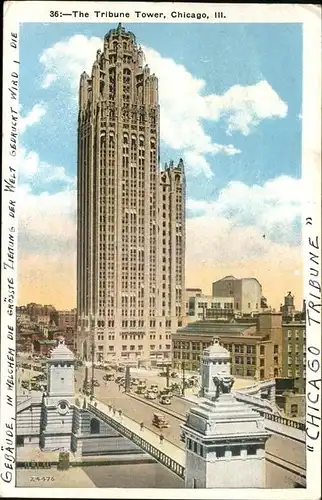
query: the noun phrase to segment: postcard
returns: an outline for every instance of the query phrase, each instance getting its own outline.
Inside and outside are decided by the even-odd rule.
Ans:
[[[0,490],[2,496],[26,498],[137,498],[318,499],[321,485],[321,10],[313,5],[226,4],[147,2],[46,2],[28,1],[4,3],[4,36],[2,213]]]

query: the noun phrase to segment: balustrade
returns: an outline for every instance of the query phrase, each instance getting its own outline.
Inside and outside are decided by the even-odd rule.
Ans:
[[[262,411],[258,412],[267,419],[273,421],[277,423],[280,423],[289,427],[291,427],[295,428],[299,430],[305,431],[305,424],[300,422],[295,421],[286,417],[284,417],[274,414]]]
[[[180,478],[184,479],[185,472],[185,468],[163,452],[144,439],[141,436],[130,430],[125,426],[119,422],[118,422],[103,412],[93,405],[89,404],[89,408],[93,414],[94,414],[103,421],[109,424],[123,435],[139,446],[142,450],[147,452],[154,458],[158,460],[161,464],[165,466],[173,472],[177,474]]]

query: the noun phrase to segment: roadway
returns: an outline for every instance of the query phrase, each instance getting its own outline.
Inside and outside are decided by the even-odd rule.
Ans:
[[[95,370],[95,377],[100,384],[100,387],[95,387],[95,394],[96,398],[104,403],[113,405],[117,410],[121,409],[123,413],[138,422],[142,421],[146,427],[155,432],[159,432],[152,424],[153,413],[159,412],[164,414],[170,425],[169,429],[164,429],[162,432],[166,438],[178,446],[183,449],[185,444],[180,441],[180,426],[183,422],[186,412],[196,404],[176,397],[173,397],[171,405],[167,406],[159,405],[156,400],[151,401],[135,395],[135,399],[128,394],[125,393],[123,387],[121,391],[115,381],[103,382],[104,371],[100,370]],[[276,457],[284,462],[292,468],[293,464],[304,473],[306,465],[305,450],[304,444],[286,437],[273,434],[268,440],[266,444],[266,449],[267,457],[272,460]],[[267,464],[267,477],[270,487],[279,487],[276,482],[279,475],[277,470],[277,466],[268,461]],[[84,374],[83,369],[76,371],[76,386],[81,388]],[[166,382],[164,378],[159,377],[158,380],[160,389],[163,388]],[[177,413],[178,417],[168,414],[167,411]],[[288,485],[286,480],[285,487],[291,487],[291,483]],[[277,483],[280,484],[280,478]],[[154,406],[158,406],[157,410]]]
[[[113,381],[103,382],[103,377],[105,373],[103,370],[95,369],[95,377],[101,386],[95,388],[95,397],[104,404],[115,406],[116,410],[121,410],[126,415],[138,422],[143,422],[145,427],[155,432],[159,432],[157,428],[152,425],[153,413],[163,413],[171,427],[161,430],[164,437],[183,449],[185,444],[180,441],[180,425],[183,421],[167,413],[168,410],[180,414],[183,420],[186,413],[194,404],[179,398],[173,398],[171,406],[158,405],[156,400],[150,402],[159,408],[156,408],[143,398],[137,399],[132,397],[124,392],[124,388],[119,389],[118,384]],[[75,372],[76,378],[76,389],[81,388],[84,378],[84,369],[80,369]],[[166,381],[164,378],[158,377],[160,390],[165,385]],[[149,379],[148,385],[151,383]]]
[[[105,404],[114,406],[118,410],[122,410],[123,414],[138,422],[143,422],[145,427],[155,432],[160,432],[156,427],[152,425],[152,417],[155,412],[163,413],[171,427],[162,430],[164,437],[183,450],[185,444],[180,441],[180,424],[182,424],[186,413],[195,403],[175,397],[172,400],[172,404],[168,406],[158,405],[157,400],[150,401],[137,397],[133,398],[122,389],[113,381],[103,382],[103,377],[106,372],[99,369],[95,369],[95,377],[101,386],[95,388],[95,395],[98,400]],[[301,443],[286,437],[273,434],[266,443],[267,459],[277,457],[292,466],[293,464],[304,472],[306,466],[305,445]],[[273,488],[280,487],[280,481],[283,479],[278,477],[282,472],[280,467],[269,462],[269,459],[267,462],[267,472],[268,486]],[[161,390],[166,384],[166,379],[155,374],[147,372],[143,374],[133,373],[134,376],[138,376],[147,380],[147,386],[157,382]],[[75,371],[75,384],[76,394],[83,384],[85,370],[83,367]],[[29,376],[29,370],[25,370],[23,375],[19,370],[21,379],[27,379]],[[169,415],[167,412],[173,412],[178,414],[178,416]],[[290,483],[288,486],[286,479],[285,487],[292,487]]]

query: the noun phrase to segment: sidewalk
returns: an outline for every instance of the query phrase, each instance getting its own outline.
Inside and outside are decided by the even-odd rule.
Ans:
[[[113,409],[110,410],[108,406],[96,400],[95,401],[97,404],[96,409],[102,412],[117,423],[121,424],[128,429],[146,441],[160,451],[171,458],[183,467],[185,467],[185,451],[175,445],[169,441],[165,439],[160,444],[160,437],[161,431],[156,433],[146,428],[140,429],[140,424],[125,415],[119,416],[118,411],[114,416]],[[87,404],[94,406],[91,402]]]

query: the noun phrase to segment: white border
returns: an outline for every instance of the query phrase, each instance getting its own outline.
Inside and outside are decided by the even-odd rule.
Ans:
[[[15,339],[7,338],[8,327],[15,329],[15,311],[10,316],[7,305],[11,299],[8,284],[14,283],[15,293],[17,289],[17,252],[15,252],[13,269],[4,269],[10,232],[14,234],[13,243],[17,249],[17,217],[10,217],[8,208],[10,201],[16,202],[16,193],[4,192],[4,180],[17,169],[16,158],[10,155],[11,105],[18,113],[18,100],[10,100],[11,72],[19,72],[18,58],[20,49],[10,46],[11,33],[19,33],[19,24],[29,22],[104,23],[112,26],[120,20],[114,19],[97,19],[93,11],[129,12],[129,18],[120,21],[133,23],[170,22],[188,23],[189,19],[171,19],[171,11],[204,13],[208,18],[192,22],[249,23],[292,23],[303,23],[303,141],[302,158],[304,187],[303,192],[303,221],[304,295],[308,305],[311,298],[310,293],[314,293],[310,279],[321,281],[321,251],[313,248],[308,239],[315,242],[317,236],[321,247],[321,110],[321,65],[320,61],[321,31],[321,12],[319,7],[311,5],[211,4],[170,3],[82,2],[16,2],[4,3],[4,55],[3,116],[4,130],[3,134],[2,233],[1,327],[2,331],[1,354],[1,409],[0,446],[6,446],[6,423],[10,423],[15,416],[15,400],[12,407],[6,404],[6,382],[8,375],[8,349],[14,345]],[[40,496],[44,498],[74,497],[83,498],[153,498],[159,496],[173,498],[202,498],[277,499],[286,498],[312,500],[320,498],[321,484],[321,435],[315,440],[308,438],[307,445],[314,447],[314,451],[307,451],[307,489],[264,490],[244,489],[207,490],[105,489],[68,489],[36,488],[14,488],[16,471],[12,470],[12,481],[7,484],[0,479],[0,492],[1,496],[33,498]],[[307,353],[308,365],[307,369],[308,387],[312,393],[311,399],[319,397],[314,410],[316,415],[321,415],[321,381],[314,395],[309,380],[321,379],[321,368],[314,359],[321,360],[321,325],[312,322],[307,328],[307,345],[316,348]],[[65,17],[51,18],[48,13],[52,10],[62,12],[81,10],[90,14],[87,18]],[[134,11],[163,12],[167,19],[138,19]],[[312,277],[312,263],[309,259],[310,250],[319,255],[318,277]],[[0,452],[0,473],[10,470],[8,455],[12,455],[9,449],[5,455]],[[214,20],[214,12],[225,11],[226,19]],[[320,349],[320,356],[314,355]],[[315,430],[322,431],[320,425]],[[308,426],[308,434],[312,427]]]

